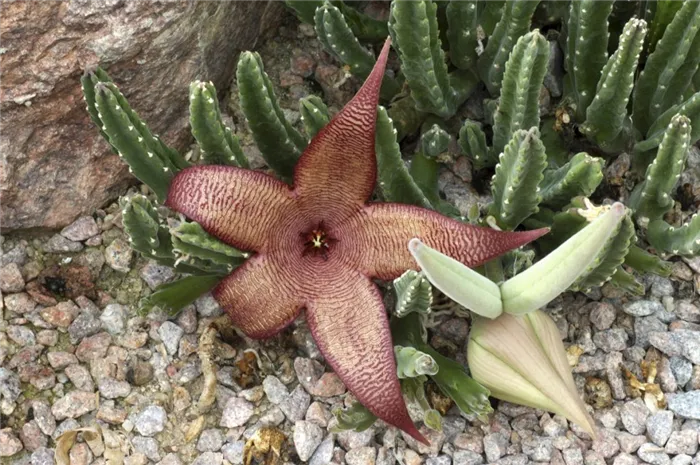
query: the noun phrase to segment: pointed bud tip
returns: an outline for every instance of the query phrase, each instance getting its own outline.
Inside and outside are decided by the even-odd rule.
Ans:
[[[417,238],[413,238],[409,241],[408,245],[408,249],[411,254],[415,255],[424,244]]]
[[[613,210],[616,214],[620,216],[624,214],[625,212],[625,205],[620,202],[616,202],[611,206],[611,210]]]

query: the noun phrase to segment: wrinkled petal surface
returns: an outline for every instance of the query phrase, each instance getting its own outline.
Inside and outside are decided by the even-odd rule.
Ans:
[[[414,206],[391,203],[369,204],[360,212],[348,220],[349,228],[353,233],[345,245],[351,250],[360,252],[358,267],[367,275],[387,280],[396,278],[408,269],[417,269],[417,264],[406,246],[412,238],[418,238],[425,244],[441,252],[470,267],[475,267],[510,250],[526,244],[546,233],[548,229],[542,229],[523,232],[503,232],[467,224],[451,219],[433,211]]]
[[[296,287],[293,275],[276,261],[265,255],[256,255],[248,260],[220,283],[213,291],[214,297],[231,318],[234,324],[250,337],[263,338],[272,336],[292,322],[299,314],[304,302]]]
[[[275,225],[286,210],[293,205],[292,194],[287,185],[264,173],[227,166],[206,165],[187,168],[178,173],[171,184],[165,205],[199,223],[205,230],[219,239],[239,249],[247,250],[264,251]]]
[[[340,209],[346,215],[357,211],[371,196],[376,180],[375,133],[378,98],[390,45],[387,40],[372,72],[356,95],[312,140],[297,164],[294,177],[295,190],[301,203],[312,202],[319,210]]]
[[[420,441],[426,442],[410,419],[403,399],[397,374],[392,341],[387,317],[381,296],[376,286],[367,278],[356,272],[349,270],[339,274],[330,287],[332,291],[311,301],[307,307],[307,320],[315,340],[326,360],[360,402],[379,418],[401,429]]]

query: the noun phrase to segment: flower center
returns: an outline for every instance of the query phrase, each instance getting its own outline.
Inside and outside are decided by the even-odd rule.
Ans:
[[[328,253],[332,244],[336,243],[336,239],[329,236],[324,227],[323,222],[319,222],[318,226],[300,234],[302,238],[304,247],[303,256],[309,255],[309,254],[314,256],[318,255],[322,256],[324,260],[328,260]]]

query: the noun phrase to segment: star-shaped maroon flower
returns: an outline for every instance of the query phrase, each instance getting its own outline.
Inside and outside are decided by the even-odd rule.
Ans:
[[[390,280],[417,266],[406,245],[414,237],[469,266],[476,266],[539,237],[545,230],[516,233],[502,232],[461,223],[429,210],[396,203],[367,203],[374,189],[376,177],[375,126],[379,91],[390,45],[388,39],[372,72],[358,93],[310,143],[296,166],[293,188],[264,173],[224,166],[196,166],[181,171],[172,181],[166,205],[198,222],[211,234],[230,245],[257,253],[215,287],[214,296],[238,327],[252,338],[272,337],[292,322],[303,308],[314,338],[325,358],[352,393],[376,416],[425,442],[408,415],[400,390],[387,316],[380,293],[371,278]]]

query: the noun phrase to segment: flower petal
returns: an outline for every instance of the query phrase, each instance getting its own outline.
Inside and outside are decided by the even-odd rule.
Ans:
[[[359,209],[369,198],[372,193],[376,179],[375,130],[379,92],[390,46],[388,38],[371,73],[362,87],[354,97],[312,140],[298,162],[295,170],[294,179],[295,192],[299,194],[299,202],[312,202],[316,209],[344,209],[344,216]]]
[[[426,442],[409,417],[402,395],[397,373],[393,346],[386,313],[381,296],[376,286],[367,278],[356,272],[346,271],[325,282],[329,292],[314,299],[307,306],[307,320],[315,340],[326,360],[357,399],[375,415],[388,423],[401,429],[421,442]]]
[[[272,336],[292,322],[299,314],[304,302],[296,291],[293,273],[288,273],[275,261],[264,255],[258,254],[249,259],[221,282],[213,291],[214,297],[231,318],[234,325],[242,330],[247,335],[254,338],[263,338]]]
[[[179,172],[171,183],[165,205],[199,223],[205,230],[219,239],[239,249],[247,250],[264,251],[269,235],[274,232],[274,226],[283,212],[293,207],[291,191],[287,185],[264,173],[226,166],[206,165],[187,168]]]
[[[475,267],[509,250],[514,249],[534,240],[546,233],[548,229],[541,229],[523,232],[503,232],[463,223],[446,217],[433,211],[414,206],[390,203],[369,204],[356,215],[350,218],[345,226],[349,232],[344,245],[357,254],[358,266],[366,275],[386,280],[396,278],[408,269],[417,269],[417,264],[408,250],[408,242],[413,238],[419,238],[424,244],[441,252],[470,267]]]

